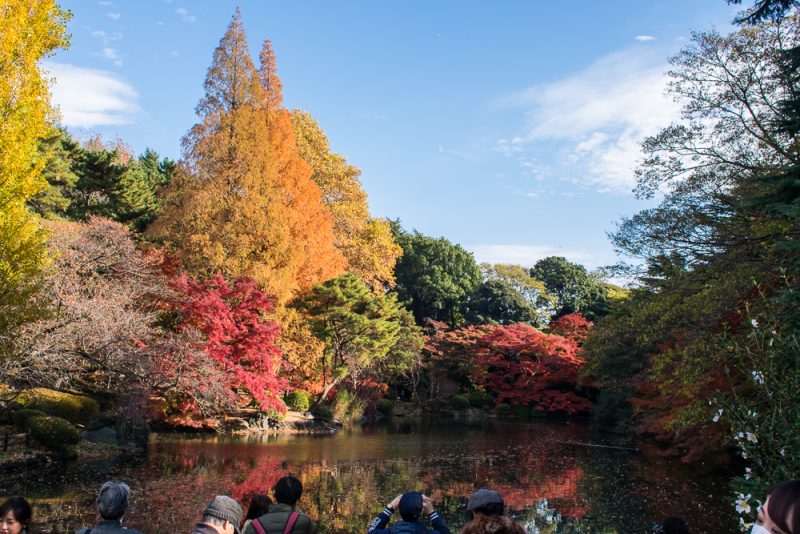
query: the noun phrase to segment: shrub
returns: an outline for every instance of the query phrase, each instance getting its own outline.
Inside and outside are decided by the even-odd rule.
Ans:
[[[78,430],[67,420],[59,417],[51,416],[40,416],[38,417],[32,417],[27,420],[27,426],[31,433],[32,438],[46,447],[61,450],[66,450],[80,441],[80,436]]]
[[[478,408],[483,408],[491,405],[493,401],[493,397],[489,393],[485,391],[476,391],[478,390],[470,392],[467,396],[468,400],[471,406]]]
[[[451,404],[453,408],[457,410],[461,410],[469,408],[470,404],[469,400],[466,396],[462,395],[456,395],[451,398]]]
[[[393,415],[394,408],[394,404],[391,400],[387,399],[380,399],[377,404],[377,410],[383,414],[389,416]]]
[[[519,417],[527,418],[531,417],[531,410],[529,406],[525,405],[513,405],[512,410],[513,414]]]
[[[355,393],[343,390],[340,390],[335,397],[331,409],[334,419],[344,422],[353,422],[361,418],[366,407],[366,402],[358,397]]]
[[[302,390],[295,390],[287,393],[285,400],[287,406],[292,410],[304,413],[308,411],[311,404],[311,394]]]
[[[20,409],[13,413],[12,419],[15,427],[22,429],[26,428],[26,423],[29,418],[36,417],[42,417],[47,415],[46,413],[40,410],[30,409]]]
[[[312,409],[312,415],[317,419],[327,422],[333,420],[333,415],[329,406],[317,406]]]
[[[495,412],[498,417],[509,417],[512,413],[512,409],[511,405],[504,403],[500,403],[495,408]]]
[[[40,410],[49,415],[65,419],[75,424],[85,424],[98,415],[99,407],[96,401],[87,397],[41,388],[36,388],[22,391],[15,401],[23,408]]]
[[[441,412],[449,407],[447,403],[444,399],[433,399],[426,404],[426,408],[434,412]]]

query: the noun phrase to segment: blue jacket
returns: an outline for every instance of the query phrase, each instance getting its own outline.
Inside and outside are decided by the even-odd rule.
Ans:
[[[435,511],[430,514],[429,518],[431,522],[432,530],[427,529],[425,525],[418,521],[411,522],[405,521],[399,521],[394,523],[390,528],[385,528],[393,514],[394,510],[387,506],[381,513],[377,515],[368,528],[368,534],[449,534],[450,532],[444,519],[438,515]]]

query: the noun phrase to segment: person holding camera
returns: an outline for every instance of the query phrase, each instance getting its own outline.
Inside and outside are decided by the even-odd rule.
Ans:
[[[407,492],[394,498],[377,517],[373,520],[368,529],[368,534],[450,534],[449,530],[444,519],[435,512],[430,498],[418,492]],[[390,528],[385,528],[395,511],[399,511],[402,520],[394,523]],[[428,516],[433,530],[428,530],[420,520],[423,514]]]

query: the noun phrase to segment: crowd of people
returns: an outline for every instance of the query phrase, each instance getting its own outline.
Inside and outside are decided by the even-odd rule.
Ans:
[[[297,505],[303,493],[302,481],[290,476],[279,479],[273,489],[274,502],[268,495],[257,495],[251,500],[246,515],[236,499],[223,495],[215,496],[204,509],[191,534],[317,534],[317,525],[313,519],[299,510]],[[451,534],[445,519],[435,511],[431,499],[420,492],[411,491],[397,496],[378,514],[367,528],[367,534]],[[768,491],[751,534],[800,534],[800,480],[792,480],[775,485]],[[503,498],[498,492],[488,489],[480,489],[469,498],[467,505],[470,520],[461,530],[460,534],[525,534],[525,529],[506,514]],[[94,526],[80,529],[76,534],[142,534],[139,530],[123,527],[123,520],[131,499],[131,489],[124,482],[106,482],[99,490],[96,501],[100,521]],[[23,497],[13,497],[0,506],[0,534],[30,534],[32,515],[32,506]],[[667,534],[689,534],[689,528],[680,518],[669,517],[662,523],[653,525],[651,532]],[[395,512],[399,513],[400,519],[388,526]],[[430,530],[424,522],[426,516],[430,524]]]

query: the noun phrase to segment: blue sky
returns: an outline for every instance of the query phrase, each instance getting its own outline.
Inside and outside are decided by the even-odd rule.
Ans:
[[[54,100],[61,108],[62,122],[81,137],[97,132],[109,139],[120,137],[139,153],[149,146],[165,156],[180,158],[180,139],[195,121],[194,111],[214,49],[239,4],[254,56],[265,38],[273,40],[287,107],[308,110],[327,132],[333,148],[360,168],[373,215],[402,219],[404,226],[460,243],[482,261],[530,264],[547,255],[562,255],[593,268],[618,261],[606,236],[617,220],[650,205],[631,194],[639,141],[678,117],[679,106],[663,96],[667,58],[686,46],[692,30],[729,30],[735,10],[723,0],[529,1],[451,1],[359,2],[305,1],[69,0],[61,4],[73,12],[71,47],[48,59],[45,65],[55,79]]]

